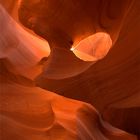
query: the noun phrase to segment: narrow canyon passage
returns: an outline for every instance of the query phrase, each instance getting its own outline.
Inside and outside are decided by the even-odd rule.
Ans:
[[[58,1],[54,0],[20,0],[15,0],[11,1],[5,0],[0,0],[0,140],[33,140],[137,140],[140,135],[140,78],[140,44],[139,40],[140,30],[140,2],[136,0],[126,0],[125,2],[120,0],[110,0],[106,1],[94,0],[79,0],[75,1],[71,0]]]

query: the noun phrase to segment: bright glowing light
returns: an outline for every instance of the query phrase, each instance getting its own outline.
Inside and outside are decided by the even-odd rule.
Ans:
[[[100,33],[97,33],[86,38],[81,41],[80,42],[78,45],[74,46],[70,49],[77,57],[85,61],[96,61],[101,59],[105,57],[109,51],[112,45],[112,41],[109,34],[102,32],[98,32]]]

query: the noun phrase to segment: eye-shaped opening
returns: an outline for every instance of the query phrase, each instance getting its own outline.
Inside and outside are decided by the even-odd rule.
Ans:
[[[112,45],[112,41],[110,35],[106,33],[102,32],[99,32],[86,38],[79,42],[76,46],[72,46],[71,50],[76,56],[77,57],[82,60],[85,61],[96,61],[101,59],[105,57],[109,51]]]

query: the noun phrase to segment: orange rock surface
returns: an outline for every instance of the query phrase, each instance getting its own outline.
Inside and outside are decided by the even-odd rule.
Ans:
[[[79,0],[75,1],[71,0],[15,0],[11,1],[5,0],[0,0],[0,140],[94,140],[137,140],[140,136],[140,85],[140,45],[139,40],[140,24],[140,2],[136,0],[128,0],[124,1],[120,0]]]

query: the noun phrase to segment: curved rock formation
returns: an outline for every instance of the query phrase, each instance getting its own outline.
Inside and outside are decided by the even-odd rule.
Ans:
[[[0,30],[1,34],[0,36],[1,38],[0,43],[1,49],[0,54],[0,58],[6,59],[6,60],[10,62],[7,65],[9,64],[10,68],[10,71],[14,71],[14,72],[25,76],[34,79],[41,71],[41,67],[39,68],[35,68],[38,62],[44,57],[48,57],[50,53],[50,49],[48,44],[46,41],[35,36],[34,36],[26,31],[11,18],[4,9],[0,6],[0,22]],[[34,70],[33,68],[34,66]]]
[[[23,77],[17,76],[12,73],[8,72],[8,71],[5,67],[6,61],[1,60],[0,63],[1,68],[0,75],[1,80],[0,83],[0,125],[1,127],[0,132],[0,136],[1,140],[7,140],[11,139],[18,140],[62,140],[105,140],[109,139],[110,140],[136,140],[136,137],[118,129],[114,128],[107,123],[102,120],[101,119],[99,114],[91,105],[81,102],[69,99],[63,97],[37,87],[33,86],[31,81]],[[23,83],[19,82],[22,81]]]
[[[51,52],[50,57],[46,63],[44,70],[40,78],[41,79],[45,77],[51,79],[62,79],[74,76],[84,71],[90,67],[94,62],[86,62],[82,61],[74,56],[70,49],[72,45],[76,44],[83,39],[97,32],[105,32],[109,33],[114,44],[117,39],[124,20],[126,15],[130,8],[133,1],[128,0],[124,1],[118,0],[110,1],[88,0],[89,1],[83,0],[74,1],[72,0],[58,0],[60,1],[55,0],[35,1],[31,0],[31,1],[22,0],[20,5],[19,12],[19,20],[27,27],[35,31],[39,35],[46,39],[48,41],[52,51]],[[55,69],[57,66],[57,72]],[[62,51],[63,55],[60,54]],[[66,64],[69,63],[69,65]]]
[[[25,26],[33,30],[39,35],[46,39],[48,43],[41,38],[30,33],[25,30],[9,16],[2,6],[0,6],[0,37],[0,129],[0,139],[5,140],[13,139],[16,140],[87,140],[134,140],[139,139],[140,131],[139,111],[140,103],[139,89],[140,74],[139,33],[140,29],[139,22],[139,12],[140,2],[129,0],[123,1],[119,0],[110,0],[106,1],[90,0],[75,1],[71,0],[58,1],[52,0],[32,0],[14,1],[10,4],[5,1],[0,1],[15,19],[15,15],[12,14],[15,9],[11,4],[16,5],[20,2],[19,19]],[[70,50],[72,46],[76,46],[80,41],[91,35],[93,35],[98,32],[109,33],[113,43],[113,47],[105,58],[94,65],[96,61],[90,62],[86,62],[79,59]],[[84,101],[93,104],[99,111],[99,112],[92,106],[84,102],[66,98],[49,91],[53,91],[62,95]],[[37,88],[35,81],[41,87],[46,89]],[[35,77],[43,72],[38,78]],[[109,123],[113,125],[112,127]]]

